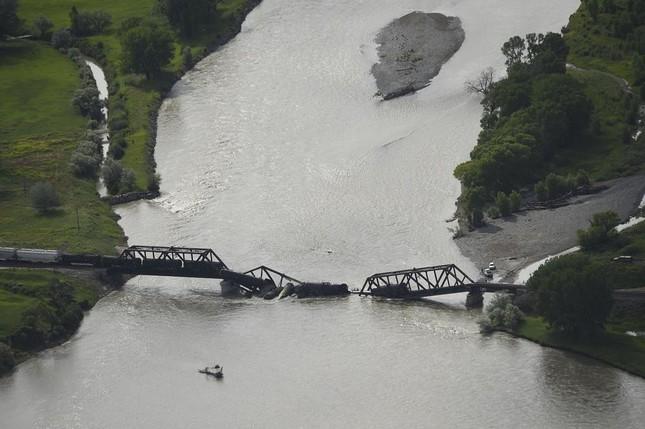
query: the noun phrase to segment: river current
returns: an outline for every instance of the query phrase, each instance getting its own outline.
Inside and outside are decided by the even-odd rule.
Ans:
[[[264,264],[300,279],[345,282],[356,288],[373,272],[453,262],[473,276],[477,270],[454,246],[449,227],[460,185],[452,176],[453,167],[467,158],[479,132],[480,100],[464,92],[464,83],[489,65],[503,73],[502,43],[511,35],[559,30],[578,5],[577,0],[489,0],[398,0],[266,0],[248,16],[239,37],[200,63],[177,84],[161,109],[156,157],[163,180],[160,200],[134,203],[118,210],[130,243],[212,247],[231,268],[245,270]],[[11,428],[398,427],[476,428],[642,427],[645,417],[645,381],[600,363],[501,334],[481,336],[476,322],[481,313],[463,309],[464,296],[410,303],[356,297],[271,301],[221,298],[216,281],[140,277],[98,302],[72,340],[23,363],[12,376],[0,380],[0,426]],[[429,87],[413,95],[385,102],[379,101],[370,68],[376,60],[374,37],[388,22],[415,9],[461,17],[467,40]],[[211,380],[197,373],[197,369],[217,362],[224,365],[224,380]]]

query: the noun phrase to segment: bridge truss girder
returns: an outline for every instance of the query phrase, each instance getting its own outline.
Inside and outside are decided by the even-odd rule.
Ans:
[[[245,272],[242,274],[253,276],[253,277],[271,281],[276,287],[284,287],[287,283],[291,283],[295,285],[303,284],[302,282],[296,279],[285,274],[263,265]]]
[[[228,267],[212,249],[204,248],[172,247],[154,246],[130,246],[121,253],[118,259],[125,260],[135,260],[139,259],[143,261],[149,260],[160,261],[202,262],[219,263],[224,268]]]
[[[474,282],[470,277],[454,264],[409,269],[375,274],[367,278],[360,292],[360,295],[370,295],[373,288],[404,285],[411,294],[425,291],[453,287],[461,287],[472,284]]]

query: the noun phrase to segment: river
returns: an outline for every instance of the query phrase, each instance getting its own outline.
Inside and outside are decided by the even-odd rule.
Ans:
[[[161,199],[128,205],[118,210],[131,244],[211,246],[230,267],[243,270],[264,264],[303,280],[343,281],[359,288],[366,276],[378,271],[453,262],[474,276],[476,268],[458,252],[445,219],[451,218],[460,184],[451,176],[455,165],[466,159],[477,137],[481,108],[476,98],[465,93],[463,84],[489,65],[504,70],[499,47],[510,35],[561,29],[578,4],[577,0],[529,2],[524,0],[458,1],[265,0],[247,19],[239,37],[203,61],[175,87],[161,109],[156,157],[163,180]],[[476,322],[481,312],[463,310],[463,295],[444,299],[442,303],[381,301],[353,296],[335,299],[270,301],[221,298],[215,281],[139,277],[98,303],[71,341],[22,364],[13,376],[0,380],[0,415],[6,427],[90,428],[153,427],[493,427],[497,428],[640,427],[645,419],[645,381],[592,360],[546,348],[502,334],[481,336]],[[384,103],[373,96],[377,89],[369,71],[376,58],[373,37],[390,21],[413,10],[434,11],[461,17],[467,40],[426,90]],[[224,380],[210,380],[196,370],[215,361],[224,365]]]

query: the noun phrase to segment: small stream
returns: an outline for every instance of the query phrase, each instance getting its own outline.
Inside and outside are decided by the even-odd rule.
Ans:
[[[109,94],[107,81],[104,73],[100,66],[93,62],[86,59],[85,62],[89,67],[95,80],[99,94],[99,99],[107,103]],[[106,159],[109,147],[108,109],[106,105],[102,110],[105,119],[101,123],[97,131],[101,137],[103,142],[103,158],[101,163],[101,167]],[[99,173],[99,178],[97,182],[97,190],[100,196],[107,196],[107,190],[104,184],[102,176]]]

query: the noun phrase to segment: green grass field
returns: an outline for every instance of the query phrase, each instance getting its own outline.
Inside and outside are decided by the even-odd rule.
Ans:
[[[86,301],[89,306],[93,306],[99,298],[99,283],[92,281],[84,280],[52,271],[20,269],[2,269],[0,273],[0,340],[11,335],[20,328],[23,314],[29,309],[43,302],[38,296],[44,294],[46,288],[50,282],[56,280],[70,284],[74,289],[74,301],[79,302]],[[29,296],[10,292],[7,288],[14,283],[26,288],[36,296]]]
[[[0,246],[56,248],[76,252],[115,253],[114,247],[125,243],[123,234],[110,207],[97,199],[95,182],[91,180],[79,180],[72,175],[68,164],[71,153],[84,133],[87,120],[76,111],[71,102],[72,94],[80,85],[77,68],[71,60],[45,44],[28,41],[0,43],[0,91],[3,95],[0,105],[0,202]],[[56,187],[62,202],[62,207],[50,215],[41,215],[32,209],[28,191],[30,186],[37,181],[49,181]],[[77,209],[80,228],[77,230]]]
[[[150,16],[157,3],[157,0],[145,0],[134,2],[126,0],[117,0],[109,2],[94,0],[59,0],[47,2],[36,0],[20,0],[19,5],[19,16],[29,24],[40,16],[45,16],[52,20],[56,29],[70,26],[69,12],[74,4],[80,12],[103,10],[112,16],[112,24],[104,34],[88,37],[89,42],[103,44],[108,66],[112,72],[112,85],[118,85],[118,95],[125,97],[129,123],[126,139],[128,143],[122,162],[124,166],[133,170],[136,176],[136,184],[141,189],[146,189],[154,172],[149,160],[149,151],[147,144],[150,139],[150,118],[159,106],[161,96],[183,72],[180,53],[183,47],[190,47],[194,53],[201,52],[215,40],[218,35],[231,31],[231,27],[247,4],[247,0],[225,0],[218,3],[220,18],[216,24],[214,31],[197,35],[191,40],[177,38],[174,57],[161,75],[147,81],[122,74],[120,45],[116,32],[123,21],[129,18]]]
[[[540,318],[532,317],[527,317],[518,330],[518,335],[540,344],[584,354],[639,375],[645,378],[645,339],[626,335],[610,329],[604,334],[592,342],[578,341],[560,337],[550,332],[547,326]]]
[[[553,169],[560,174],[585,170],[593,180],[605,180],[616,177],[639,173],[645,169],[645,140],[641,139],[634,143],[625,143],[625,133],[631,133],[631,127],[626,123],[629,111],[631,96],[615,78],[604,73],[591,70],[571,70],[567,72],[584,85],[584,91],[593,103],[594,109],[592,120],[595,124],[591,133],[583,142],[558,153]]]
[[[631,66],[632,57],[623,53],[622,41],[608,34],[605,28],[611,28],[608,16],[600,14],[597,22],[593,22],[585,6],[582,4],[571,17],[568,26],[569,30],[565,35],[565,40],[570,49],[568,62],[579,67],[604,71],[620,77],[630,82],[634,81]]]

